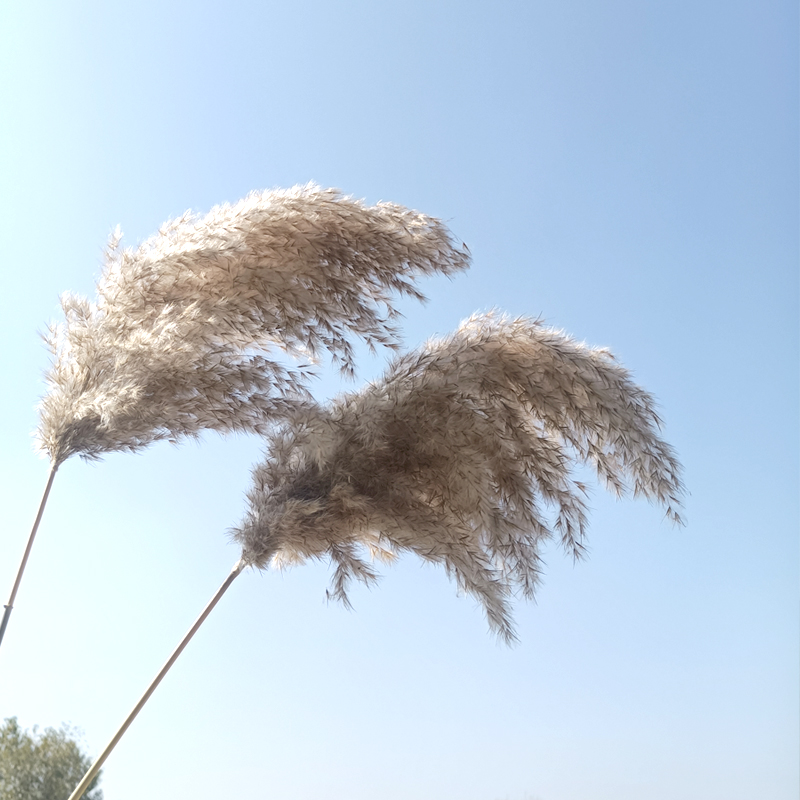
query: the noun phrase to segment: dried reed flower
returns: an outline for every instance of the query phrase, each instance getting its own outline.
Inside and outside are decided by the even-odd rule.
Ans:
[[[47,378],[49,389],[41,404],[38,443],[56,465],[75,453],[93,459],[113,450],[135,451],[159,439],[192,436],[205,429],[264,432],[266,425],[299,398],[306,373],[289,370],[262,352],[278,349],[314,357],[327,350],[348,374],[353,372],[352,336],[362,337],[369,345],[397,346],[394,294],[423,298],[414,284],[419,276],[435,273],[451,274],[469,265],[468,250],[456,246],[447,228],[438,220],[387,202],[370,207],[335,190],[310,185],[252,194],[233,205],[220,205],[203,218],[185,214],[135,249],[121,249],[119,232],[112,237],[94,303],[68,294],[62,300],[65,323],[51,327],[45,337],[54,356]]]
[[[515,638],[507,602],[515,589],[532,598],[539,576],[542,544],[555,536],[575,557],[582,553],[586,524],[585,487],[570,476],[576,462],[590,463],[610,491],[622,496],[628,488],[666,506],[667,516],[679,523],[680,467],[671,449],[658,435],[660,424],[652,399],[604,349],[590,348],[536,321],[491,315],[475,315],[450,336],[430,342],[416,352],[396,358],[382,379],[325,407],[311,406],[268,437],[267,460],[255,469],[247,516],[233,535],[243,548],[243,561],[259,568],[329,557],[335,566],[331,594],[346,603],[348,580],[375,581],[376,573],[363,556],[363,550],[386,560],[407,550],[444,567],[460,587],[482,602],[491,628],[507,641]]]

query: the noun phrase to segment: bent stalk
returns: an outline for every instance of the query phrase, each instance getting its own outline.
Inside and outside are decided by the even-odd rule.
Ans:
[[[52,464],[47,482],[39,507],[13,586],[8,602],[4,607],[4,612],[2,620],[0,624],[0,642],[1,644],[8,623],[15,599],[32,547],[34,539],[38,530],[58,466],[57,464]]]
[[[240,559],[235,565],[228,576],[167,661],[149,686],[117,732],[86,774],[67,800],[79,800],[87,790],[107,758],[176,660],[223,595],[245,566],[244,562]]]

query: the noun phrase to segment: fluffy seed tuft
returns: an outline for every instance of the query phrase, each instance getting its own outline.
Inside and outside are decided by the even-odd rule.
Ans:
[[[135,451],[157,440],[196,436],[201,430],[264,432],[269,425],[303,402],[307,371],[287,369],[274,358],[276,349],[314,359],[327,351],[347,374],[353,373],[352,336],[394,349],[398,343],[393,298],[401,294],[423,299],[416,285],[417,278],[434,273],[452,274],[469,266],[468,249],[456,246],[447,228],[438,220],[397,205],[383,203],[370,207],[337,191],[312,185],[252,194],[235,204],[218,206],[203,218],[186,213],[135,249],[122,249],[119,231],[111,239],[94,303],[72,295],[63,296],[64,323],[51,327],[45,336],[54,357],[46,377],[50,388],[40,404],[39,445],[57,465],[73,454],[95,459],[110,451]]]
[[[605,350],[590,348],[536,321],[490,315],[475,315],[451,335],[394,360],[382,379],[325,406],[309,405],[268,437],[266,460],[255,469],[246,518],[232,534],[242,547],[244,560],[257,567],[298,563],[310,558],[329,558],[335,567],[331,595],[346,602],[348,581],[354,578],[369,583],[377,578],[363,551],[386,560],[406,551],[443,566],[458,586],[481,601],[492,629],[508,642],[515,638],[508,603],[515,590],[532,598],[539,579],[542,543],[555,537],[576,557],[582,552],[587,520],[584,487],[570,475],[576,463],[590,463],[608,488],[620,496],[629,490],[666,506],[668,516],[680,523],[681,469],[671,449],[659,436],[660,423],[652,399]]]

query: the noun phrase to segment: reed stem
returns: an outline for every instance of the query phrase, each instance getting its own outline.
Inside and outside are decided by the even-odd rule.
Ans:
[[[234,566],[230,573],[157,675],[146,690],[115,735],[85,775],[68,800],[79,800],[87,790],[107,758],[166,674],[230,585],[244,568],[245,564],[240,560]]]
[[[58,466],[57,464],[53,464],[50,470],[47,482],[29,538],[24,552],[8,602],[4,607],[4,611],[2,621],[0,624],[0,642],[1,644],[8,623],[13,606],[32,547],[34,539],[38,530],[49,495]]]

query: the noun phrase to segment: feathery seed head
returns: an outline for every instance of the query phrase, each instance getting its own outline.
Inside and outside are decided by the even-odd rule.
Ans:
[[[49,389],[40,406],[39,446],[57,463],[76,453],[92,459],[114,450],[137,450],[159,439],[193,436],[205,429],[264,432],[268,424],[302,402],[307,372],[288,370],[268,354],[276,349],[315,356],[328,351],[346,373],[353,373],[352,337],[360,337],[371,345],[397,346],[398,334],[390,320],[398,314],[392,299],[400,293],[423,299],[415,284],[420,276],[436,273],[452,274],[470,263],[466,247],[457,248],[447,228],[438,220],[387,202],[369,207],[336,191],[311,185],[252,194],[235,204],[218,206],[203,218],[185,214],[135,249],[121,249],[119,229],[111,236],[95,302],[68,295],[62,299],[65,321],[45,336],[54,356],[47,378]]]
[[[589,348],[538,322],[489,314],[472,316],[452,335],[395,359],[382,379],[324,406],[310,404],[268,437],[267,458],[255,471],[246,518],[234,533],[247,561],[258,568],[328,557],[334,563],[333,596],[346,601],[348,580],[374,581],[377,575],[363,556],[363,549],[385,559],[405,550],[444,567],[461,588],[482,602],[490,625],[506,641],[514,638],[508,603],[515,590],[531,598],[538,581],[542,543],[556,536],[570,553],[581,554],[587,520],[583,486],[570,476],[576,462],[590,463],[612,492],[642,494],[666,506],[668,515],[679,522],[680,468],[670,447],[661,440],[652,397],[631,381],[629,373],[604,350]]]

